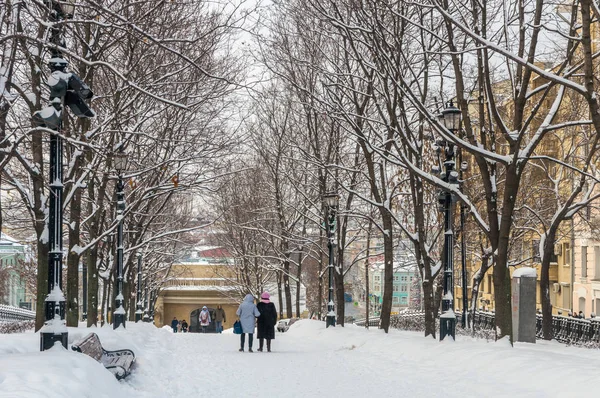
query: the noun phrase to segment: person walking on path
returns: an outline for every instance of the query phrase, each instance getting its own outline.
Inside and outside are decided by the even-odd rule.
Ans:
[[[249,334],[248,344],[249,348],[249,352],[253,352],[252,349],[253,335],[255,326],[256,318],[260,316],[260,313],[254,303],[254,298],[251,294],[247,294],[236,312],[237,316],[239,317],[242,328],[241,341],[241,347],[238,351],[243,352],[244,350],[245,338],[245,334]]]
[[[172,327],[174,333],[177,333],[177,327],[179,323],[176,317],[174,317],[171,323],[171,327]]]
[[[210,314],[207,307],[203,306],[202,310],[199,315],[199,322],[202,329],[202,333],[206,333],[207,329],[211,322],[211,319]]]
[[[223,323],[226,322],[226,315],[224,309],[220,306],[222,305],[218,305],[217,308],[215,318],[216,325],[216,329],[217,333],[222,333],[223,329]]]
[[[257,308],[260,313],[257,324],[257,337],[259,340],[259,352],[263,352],[264,339],[267,339],[267,351],[271,353],[271,340],[275,338],[275,326],[277,319],[277,312],[274,304],[270,300],[270,296],[268,292],[263,292],[261,295],[261,301],[257,304]]]

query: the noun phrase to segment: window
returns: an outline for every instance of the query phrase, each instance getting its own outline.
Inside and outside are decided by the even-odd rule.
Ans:
[[[401,292],[407,292],[407,285],[401,285]]]
[[[399,297],[394,296],[393,299],[393,303],[399,303]]]
[[[540,244],[540,240],[532,240],[532,257],[534,262],[541,262],[541,259],[539,254],[540,252],[540,247],[539,249]]]
[[[571,290],[570,286],[562,286],[562,297],[563,301],[562,306],[565,309],[570,309],[571,295]]]
[[[399,299],[401,299],[401,303],[403,304],[407,304],[407,297],[405,296],[403,296]]]
[[[394,285],[393,288],[393,292],[398,292],[398,285]]]
[[[399,278],[396,274],[393,278],[393,279],[395,282],[399,281]]]
[[[408,277],[406,276],[402,276],[401,279],[404,283],[405,282],[408,280]]]
[[[564,256],[564,262],[565,266],[569,266],[571,263],[571,253],[570,244],[568,243],[564,243],[564,252],[563,250]]]
[[[380,281],[380,275],[375,275],[374,278],[375,281]]]
[[[595,246],[594,249],[594,253],[595,273],[595,278],[596,280],[600,280],[600,246]]]
[[[381,289],[381,288],[380,284],[375,284],[374,289],[374,290],[379,292]]]
[[[491,294],[492,292],[492,275],[488,275],[487,278],[487,293]]]
[[[586,279],[587,275],[587,246],[582,246],[581,249],[581,277]]]

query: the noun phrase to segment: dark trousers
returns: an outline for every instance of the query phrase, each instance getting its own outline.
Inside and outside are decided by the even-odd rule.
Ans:
[[[261,351],[263,350],[264,342],[265,339],[261,338],[259,340],[259,351]],[[267,341],[267,349],[270,353],[271,349],[271,339],[266,339]]]
[[[251,350],[252,347],[253,339],[253,335],[254,334],[250,333],[247,335],[249,336],[248,345]],[[245,340],[245,333],[242,333],[241,336],[241,346],[242,350],[244,348]]]

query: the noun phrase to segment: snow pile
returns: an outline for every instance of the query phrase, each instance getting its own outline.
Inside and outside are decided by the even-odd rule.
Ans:
[[[272,345],[273,353],[257,353],[258,341],[254,340],[254,353],[243,352],[238,352],[240,338],[229,330],[222,334],[176,334],[165,328],[158,329],[148,324],[127,323],[127,328],[114,331],[109,327],[95,329],[69,328],[69,344],[93,330],[107,349],[132,348],[136,354],[137,359],[131,375],[119,382],[98,363],[85,355],[65,350],[59,346],[45,352],[39,352],[39,335],[32,333],[0,335],[0,398],[67,397],[159,397],[194,396],[269,397],[273,396],[300,397],[328,396],[335,397],[363,397],[367,395],[390,397],[461,397],[478,395],[483,391],[485,396],[541,396],[545,397],[588,396],[589,380],[595,380],[600,361],[597,351],[542,341],[537,344],[517,344],[514,348],[505,340],[494,344],[460,335],[455,342],[447,338],[443,343],[419,333],[394,330],[388,334],[373,328],[369,330],[352,325],[325,329],[324,321],[302,320],[293,324],[287,333],[277,333]],[[556,379],[556,373],[565,369],[569,371],[568,384]]]
[[[531,277],[536,278],[537,276],[537,272],[535,268],[527,267],[521,267],[513,272],[512,276],[513,278],[524,277]]]

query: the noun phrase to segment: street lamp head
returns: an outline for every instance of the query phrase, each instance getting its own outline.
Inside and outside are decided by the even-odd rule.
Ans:
[[[459,130],[460,126],[461,118],[461,111],[457,108],[453,104],[451,100],[447,107],[442,111],[443,119],[444,124],[447,129],[451,131],[455,131]]]
[[[65,19],[72,19],[74,15],[75,11],[75,0],[68,0],[66,1],[62,1],[60,2],[63,13]]]
[[[324,204],[330,208],[337,208],[339,199],[339,195],[335,192],[331,192],[324,195],[323,196],[323,200]]]
[[[60,19],[72,19],[74,15],[75,9],[75,0],[65,0],[61,1],[57,0],[47,0],[47,4],[56,14]]]
[[[118,174],[122,174],[122,173],[125,169],[126,171],[127,165],[128,156],[122,149],[114,155],[114,167]]]

